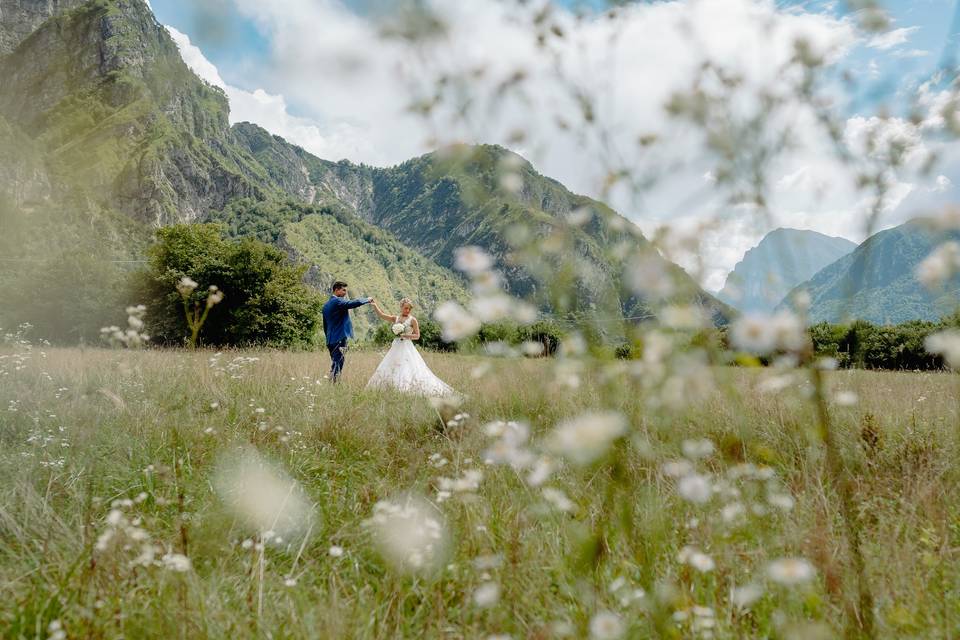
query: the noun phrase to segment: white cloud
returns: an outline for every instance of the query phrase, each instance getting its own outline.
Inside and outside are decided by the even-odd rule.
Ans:
[[[927,50],[917,49],[910,49],[908,50],[902,50],[894,51],[892,55],[896,58],[905,59],[927,57],[931,55],[931,52]]]
[[[895,29],[873,36],[869,41],[867,46],[881,50],[888,50],[906,43],[909,41],[911,35],[920,29],[916,26]]]
[[[274,134],[279,135],[320,157],[335,160],[360,157],[378,159],[378,153],[371,145],[365,131],[344,121],[336,122],[323,129],[312,120],[290,115],[284,95],[272,95],[260,88],[250,92],[228,84],[223,79],[217,69],[191,41],[187,35],[170,26],[165,27],[178,47],[185,63],[201,78],[210,84],[224,90],[230,102],[230,122],[252,122],[258,124]]]

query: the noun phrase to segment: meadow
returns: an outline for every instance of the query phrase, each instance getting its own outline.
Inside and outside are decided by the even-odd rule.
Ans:
[[[182,351],[57,348],[18,343],[0,349],[0,635],[6,638],[648,638],[828,638],[851,634],[858,611],[843,527],[819,437],[807,373],[727,367],[711,369],[714,383],[707,392],[682,389],[683,406],[654,409],[629,369],[571,369],[563,360],[426,354],[433,371],[465,394],[459,407],[437,407],[426,400],[362,388],[381,356],[375,351],[351,352],[342,385],[328,384],[326,353],[265,351]],[[850,474],[878,638],[948,638],[960,634],[960,527],[957,377],[947,373],[831,371],[829,415],[844,467]],[[543,454],[557,424],[601,407],[618,410],[628,422],[600,465]],[[299,511],[275,516],[278,531],[257,530],[242,499],[232,502],[223,478],[250,468],[252,459],[265,486],[287,486]],[[425,563],[397,561],[391,535],[419,535],[378,501],[391,500],[426,510],[438,531]],[[272,500],[269,489],[243,487],[252,496]],[[537,461],[521,465],[517,453],[527,447]],[[522,426],[498,424],[501,419],[528,423],[529,441]],[[709,480],[705,493],[689,478]],[[286,516],[298,519],[280,535]],[[606,412],[587,417],[602,424]]]

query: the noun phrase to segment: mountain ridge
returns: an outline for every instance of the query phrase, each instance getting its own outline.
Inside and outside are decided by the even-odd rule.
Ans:
[[[811,302],[808,316],[812,323],[825,321],[834,323],[862,319],[878,324],[893,324],[913,320],[936,320],[955,311],[960,290],[960,278],[954,276],[940,291],[928,291],[916,278],[916,267],[943,241],[960,241],[960,231],[939,231],[929,219],[917,218],[895,227],[875,233],[853,251],[820,271],[809,280],[797,286],[778,308],[790,308],[790,299],[800,292],[809,293]]]

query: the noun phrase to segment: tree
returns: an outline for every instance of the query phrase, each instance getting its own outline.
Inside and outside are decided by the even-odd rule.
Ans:
[[[150,266],[136,277],[134,286],[148,306],[148,330],[155,343],[180,344],[189,333],[184,314],[183,301],[176,287],[181,278],[190,278],[200,286],[188,296],[188,305],[204,305],[211,284],[224,293],[224,300],[212,310],[200,336],[201,343],[220,346],[270,345],[286,347],[313,344],[318,330],[322,297],[302,281],[306,266],[293,266],[279,249],[254,239],[232,241],[224,239],[222,226],[214,224],[168,226],[157,231],[158,243],[149,249]]]

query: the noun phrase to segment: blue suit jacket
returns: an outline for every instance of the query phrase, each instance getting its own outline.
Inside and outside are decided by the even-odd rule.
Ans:
[[[353,337],[353,330],[349,310],[369,303],[370,298],[349,300],[335,296],[331,296],[322,309],[324,331],[327,345],[335,344],[345,339]]]

